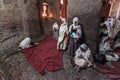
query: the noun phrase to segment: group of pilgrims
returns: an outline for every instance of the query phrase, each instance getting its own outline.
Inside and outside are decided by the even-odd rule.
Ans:
[[[99,54],[102,54],[100,55],[104,54],[107,61],[119,61],[119,55],[116,54],[115,50],[119,48],[120,46],[120,16],[118,19],[110,18],[112,17],[105,18],[103,17],[100,24],[100,28],[99,39]]]
[[[74,63],[73,65],[75,69],[76,67],[80,70],[84,68],[88,68],[90,67],[95,68],[95,66],[94,62],[98,62],[104,64],[108,62],[110,66],[113,66],[109,63],[112,61],[119,61],[120,59],[120,58],[113,50],[119,47],[120,47],[120,18],[116,19],[110,17],[106,18],[102,18],[100,23],[99,36],[99,41],[98,45],[99,44],[98,48],[99,48],[95,55],[93,54],[91,50],[85,40],[85,37],[84,37],[82,25],[81,25],[78,17],[74,17],[70,26],[69,27],[65,18],[63,18],[61,19],[62,23],[59,27],[56,21],[53,25],[53,35],[55,40],[57,40],[57,49],[59,50],[63,50],[63,51],[67,50],[67,51],[71,57]]]
[[[58,25],[56,21],[53,25],[53,29],[54,33],[53,35],[55,39],[56,41],[57,39],[57,49],[59,50],[63,50],[63,51],[67,49],[68,49],[68,52],[72,59],[74,63],[74,65],[73,66],[78,69],[86,68],[89,67],[93,66],[93,61],[91,51],[87,44],[86,44],[84,39],[82,27],[79,22],[79,18],[78,17],[74,17],[71,26],[70,24],[69,28],[65,18],[63,18],[61,19],[62,23],[59,28],[59,26]]]
[[[99,37],[98,42],[99,40],[98,52],[97,50],[96,54],[93,54],[90,48],[86,42],[85,39],[83,32],[83,29],[81,25],[78,17],[74,17],[72,21],[72,23],[68,28],[68,25],[66,19],[64,18],[61,19],[62,23],[59,27],[57,22],[54,23],[52,29],[53,27],[53,35],[55,40],[57,40],[57,49],[59,50],[63,50],[63,51],[67,50],[67,54],[68,52],[72,59],[73,60],[71,60],[73,64],[73,67],[78,69],[80,70],[84,68],[88,68],[90,67],[95,68],[95,62],[98,62],[103,64],[107,64],[112,67],[111,62],[112,61],[120,61],[120,56],[119,58],[120,52],[120,17],[116,19],[111,17],[105,18],[103,17],[101,20],[99,30]],[[19,45],[19,47],[22,49],[27,48],[34,44],[38,44],[33,42],[32,42],[30,38],[28,37],[27,36]],[[118,52],[119,54],[119,55],[117,54]]]

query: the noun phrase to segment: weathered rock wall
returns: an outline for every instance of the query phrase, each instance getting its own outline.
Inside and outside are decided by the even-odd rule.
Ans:
[[[36,5],[37,1],[38,0],[1,0],[0,3],[0,51],[3,50],[7,49],[14,46],[18,45],[18,44],[21,40],[27,36],[33,37],[37,37],[40,36],[40,29],[38,9]]]
[[[91,48],[93,52],[95,52],[97,48],[97,43],[98,29],[97,29],[99,25],[100,15],[102,5],[102,1],[104,0],[68,0],[68,16],[69,24],[72,23],[72,19],[74,16],[78,16],[80,20],[80,22],[83,26],[84,31],[85,35],[86,41],[90,46],[90,48]]]

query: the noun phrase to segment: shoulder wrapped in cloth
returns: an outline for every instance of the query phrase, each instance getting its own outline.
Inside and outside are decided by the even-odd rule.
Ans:
[[[59,27],[56,21],[53,25],[53,36],[55,40],[58,40],[58,33]]]

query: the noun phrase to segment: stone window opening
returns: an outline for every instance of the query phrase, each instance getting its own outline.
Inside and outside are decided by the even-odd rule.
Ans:
[[[44,2],[42,5],[43,9],[42,17],[43,15],[43,17],[47,17],[48,15],[48,4]]]
[[[68,3],[67,5],[68,1],[69,0],[61,0],[59,1],[60,3],[60,20],[62,18],[66,18],[67,21],[68,18]]]

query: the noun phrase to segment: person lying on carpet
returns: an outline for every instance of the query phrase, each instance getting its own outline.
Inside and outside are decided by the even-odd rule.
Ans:
[[[24,49],[29,47],[35,44],[39,44],[32,41],[31,40],[29,37],[27,37],[19,43],[19,47],[20,49]]]
[[[57,45],[57,49],[60,50],[66,50],[68,42],[67,41],[68,32],[68,28],[67,23],[65,18],[63,18],[61,19],[63,23],[61,25],[59,31],[59,35]]]
[[[53,36],[55,40],[58,40],[58,35],[59,27],[56,21],[53,25]]]
[[[82,44],[81,44],[75,53],[74,62],[76,65],[74,68],[80,68],[78,69],[87,68],[93,66],[93,59],[90,48],[84,43]]]

